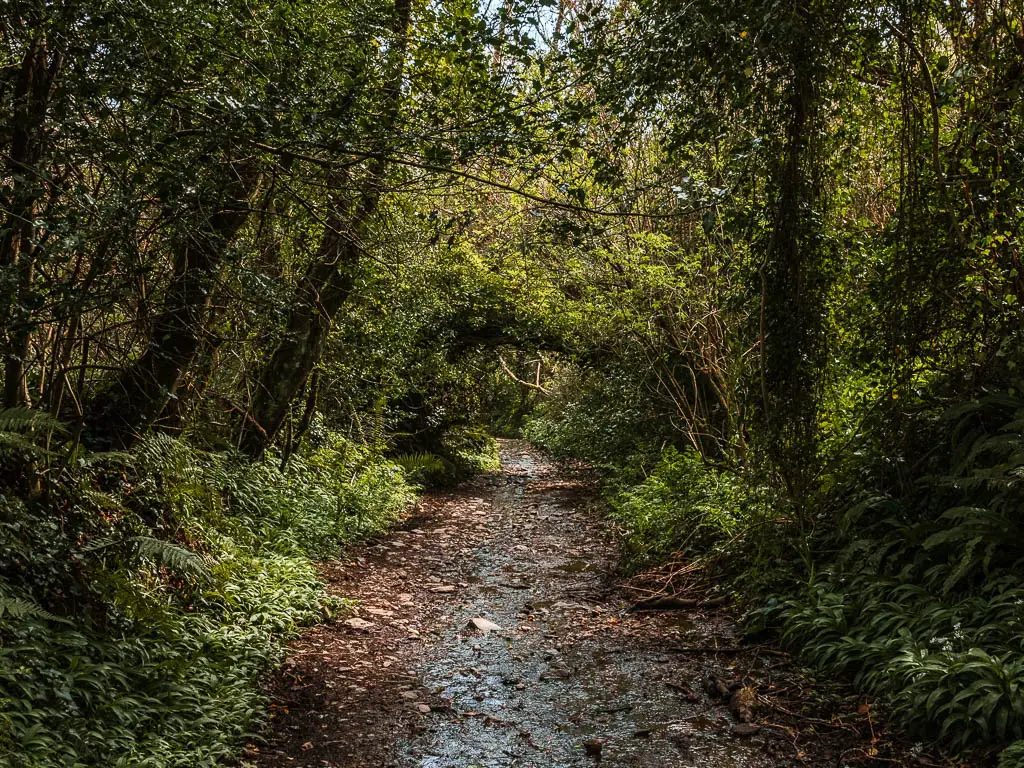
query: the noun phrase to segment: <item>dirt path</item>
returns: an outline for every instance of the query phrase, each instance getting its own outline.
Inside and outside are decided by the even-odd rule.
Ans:
[[[522,442],[505,441],[501,446],[503,469],[474,479],[451,494],[427,496],[402,531],[371,547],[351,563],[336,563],[325,572],[337,592],[360,603],[353,614],[310,631],[298,642],[274,683],[274,702],[266,742],[251,747],[247,759],[260,768],[309,767],[529,768],[706,766],[733,767],[882,764],[883,754],[866,761],[872,750],[870,711],[853,698],[803,700],[805,686],[783,654],[759,647],[716,653],[708,649],[738,647],[738,628],[728,615],[695,611],[647,614],[626,612],[630,603],[614,582],[616,551],[613,534],[596,509],[593,479],[553,467]],[[753,703],[754,725],[741,724],[727,701],[707,683],[710,677],[743,689],[733,695]],[[909,754],[887,756],[885,764],[918,765]]]

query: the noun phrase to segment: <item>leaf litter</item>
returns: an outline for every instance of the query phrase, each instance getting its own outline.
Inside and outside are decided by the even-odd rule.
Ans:
[[[694,601],[677,611],[640,612],[616,573],[618,554],[616,533],[600,511],[595,477],[582,467],[555,465],[524,442],[501,441],[502,469],[476,477],[453,491],[422,497],[406,528],[366,547],[358,556],[324,565],[322,575],[334,592],[357,603],[347,617],[312,628],[290,646],[290,654],[269,684],[272,701],[261,739],[248,746],[245,763],[260,768],[514,768],[664,767],[777,768],[784,766],[888,765],[929,766],[945,764],[886,732],[871,703],[838,685],[812,681],[777,649],[743,643],[740,627],[721,601]]]

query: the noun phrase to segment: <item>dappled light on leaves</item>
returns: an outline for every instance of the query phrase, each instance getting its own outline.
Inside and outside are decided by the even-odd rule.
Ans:
[[[712,730],[734,746],[715,758],[752,766],[792,760],[913,764],[1017,765],[1023,739],[1024,273],[1024,21],[1013,0],[932,3],[598,0],[106,3],[11,0],[0,18],[0,763],[17,768],[210,765],[237,758],[269,760],[255,733],[273,734],[264,682],[288,639],[368,632],[382,624],[424,634],[398,614],[411,604],[385,592],[404,578],[389,561],[336,584],[331,575],[382,547],[395,554],[420,526],[424,502],[521,469],[505,490],[523,497],[499,520],[489,502],[432,511],[439,552],[500,539],[500,558],[533,557],[507,525],[532,525],[531,493],[558,509],[534,549],[571,548],[560,578],[584,591],[603,573],[609,584],[588,609],[510,610],[537,575],[524,568],[504,575],[493,613],[459,613],[455,634],[488,644],[554,613],[572,614],[581,629],[637,640],[624,680],[663,665],[653,646],[683,655],[671,697],[662,688],[626,710],[600,696],[601,725],[561,741],[553,699],[534,699],[552,749],[538,764],[631,764],[636,740],[695,755]],[[409,764],[446,709],[410,684],[395,728],[377,732]],[[565,487],[521,480],[549,460],[516,442],[501,465],[496,439],[514,437],[593,471],[585,493],[558,508]],[[522,758],[544,748],[520,721],[460,701],[462,736],[505,726]],[[594,687],[616,685],[609,672],[555,648],[544,670],[553,691],[571,691],[579,668]],[[420,553],[429,600],[485,591]],[[356,763],[305,722],[288,758]],[[638,615],[656,610],[715,625],[691,642]],[[791,654],[812,669],[813,681],[787,666],[785,691],[758,664]],[[465,671],[393,654],[441,687]],[[489,758],[452,752],[433,764],[467,768]],[[348,700],[357,710],[383,702],[368,687]],[[808,727],[827,729],[822,752],[803,741]],[[382,602],[352,612],[357,593]]]

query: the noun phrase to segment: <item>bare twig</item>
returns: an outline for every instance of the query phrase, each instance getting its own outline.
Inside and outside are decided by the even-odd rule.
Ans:
[[[513,380],[521,385],[541,392],[546,395],[550,395],[550,391],[538,383],[540,370],[538,366],[537,374],[537,383],[533,383],[524,380],[516,376],[510,369],[502,356],[498,355],[498,360],[504,372]]]

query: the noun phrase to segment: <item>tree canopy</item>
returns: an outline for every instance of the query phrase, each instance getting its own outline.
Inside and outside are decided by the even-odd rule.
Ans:
[[[884,696],[911,731],[964,748],[1001,748],[1024,738],[1024,670],[1021,623],[1024,312],[1024,11],[1017,0],[842,2],[755,0],[475,0],[43,2],[7,0],[0,22],[0,307],[3,404],[0,414],[0,754],[14,765],[190,765],[229,754],[259,703],[250,683],[274,632],[314,619],[321,596],[309,562],[392,523],[415,485],[454,481],[492,461],[487,434],[524,434],[550,451],[599,465],[638,568],[677,554],[708,562],[747,595],[752,614],[816,663]],[[127,726],[69,681],[70,710],[41,684],[46,669],[70,679],[74,645],[87,647],[99,687],[149,686],[164,661],[195,685],[226,725],[191,725],[160,715],[169,691],[156,689]],[[199,656],[212,670],[246,644],[262,647],[216,685],[184,671]],[[194,647],[223,639],[208,657]]]

